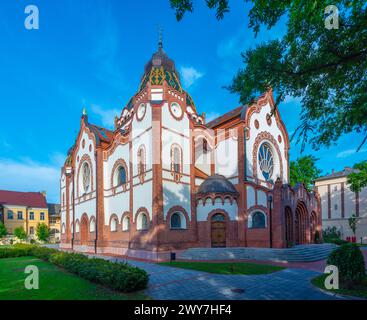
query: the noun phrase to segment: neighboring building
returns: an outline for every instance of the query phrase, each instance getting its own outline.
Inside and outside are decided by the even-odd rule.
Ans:
[[[18,227],[23,227],[28,236],[34,236],[36,231],[37,224],[42,223],[49,224],[48,209],[45,194],[38,192],[39,193],[31,192],[19,192],[0,190],[0,219],[5,225],[9,234],[13,234],[14,230]]]
[[[122,255],[152,259],[166,259],[170,251],[194,247],[281,247],[314,242],[316,231],[321,232],[320,202],[317,194],[307,192],[302,184],[293,189],[289,185],[289,141],[287,131],[274,104],[271,90],[259,97],[252,105],[239,107],[208,123],[204,114],[199,114],[191,97],[181,86],[180,78],[174,63],[165,53],[160,42],[159,49],[147,64],[138,91],[115,119],[115,130],[111,131],[89,123],[88,118],[84,110],[78,136],[74,146],[69,150],[67,159],[61,173],[61,190],[62,248],[78,251]]]
[[[360,241],[362,237],[364,243],[367,243],[367,188],[363,188],[361,192],[357,193],[351,191],[347,182],[347,176],[355,170],[347,167],[344,170],[327,175],[316,180],[315,184],[321,198],[323,229],[325,229],[330,226],[336,226],[341,232],[344,239],[353,236],[352,231],[349,226],[348,220],[354,213],[358,218],[358,224],[356,233],[357,241]]]
[[[52,241],[56,241],[56,242],[60,241],[61,229],[61,216],[60,211],[61,213],[61,208],[60,204],[48,204],[49,220],[50,236],[50,240]]]

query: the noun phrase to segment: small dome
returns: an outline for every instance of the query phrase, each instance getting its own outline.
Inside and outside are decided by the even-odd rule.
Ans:
[[[222,175],[214,175],[209,177],[208,177],[200,186],[198,194],[220,193],[225,193],[238,194],[237,190],[236,189],[232,183]]]

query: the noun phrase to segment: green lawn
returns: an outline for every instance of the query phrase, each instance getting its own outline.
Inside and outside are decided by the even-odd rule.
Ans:
[[[137,300],[148,299],[142,293],[124,294],[109,290],[109,289],[80,278],[61,269],[54,265],[32,257],[22,257],[20,258],[0,259],[0,300]],[[28,275],[24,273],[25,268],[30,265],[38,266],[40,279],[39,290],[26,290],[24,286],[25,279]]]
[[[317,277],[312,280],[312,284],[321,289],[337,294],[352,296],[366,298],[367,300],[367,277],[365,280],[361,285],[352,289],[347,289],[331,290],[327,290],[324,285],[327,275],[324,274]]]
[[[200,271],[211,273],[222,274],[237,274],[252,275],[267,274],[283,270],[283,267],[264,264],[244,263],[221,263],[199,262],[183,262],[176,261],[170,262],[159,263],[163,265],[175,267]]]

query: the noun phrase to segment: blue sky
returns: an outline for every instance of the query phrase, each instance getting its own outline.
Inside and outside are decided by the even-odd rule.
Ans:
[[[219,23],[215,18],[215,14],[204,6],[204,1],[198,1],[193,14],[188,14],[181,23],[177,22],[167,0],[137,0],[133,1],[109,0],[62,0],[58,1],[40,0],[2,0],[0,6],[2,15],[0,21],[0,109],[0,189],[27,191],[47,191],[49,201],[59,201],[59,178],[61,165],[78,132],[82,108],[86,105],[91,122],[111,128],[113,120],[136,91],[145,65],[157,48],[158,26],[163,27],[165,51],[175,60],[185,87],[191,94],[199,111],[207,113],[207,117],[212,118],[239,106],[238,97],[221,88],[229,84],[236,71],[242,66],[240,52],[260,42],[281,36],[284,32],[285,24],[284,19],[271,31],[263,30],[256,40],[247,26],[249,8],[241,1],[231,1],[231,12]],[[336,146],[316,152],[307,148],[305,154],[311,153],[320,158],[318,164],[325,174],[333,168],[337,170],[365,159],[367,155],[367,146],[356,155],[355,150],[362,139],[357,133],[341,137]],[[300,108],[298,101],[290,98],[279,108],[289,132],[293,132],[297,125]],[[30,30],[24,29],[24,8],[30,4],[38,5],[40,15],[40,30]],[[299,147],[292,143],[291,159],[299,157]]]

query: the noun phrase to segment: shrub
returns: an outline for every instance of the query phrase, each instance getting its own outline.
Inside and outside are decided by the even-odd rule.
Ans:
[[[333,243],[337,245],[339,245],[348,244],[349,242],[345,240],[341,239],[331,239],[330,238],[329,243]]]
[[[37,238],[41,241],[47,241],[49,237],[49,228],[46,224],[42,223],[39,223],[36,228],[36,234]]]
[[[2,238],[6,236],[7,234],[7,230],[5,226],[1,221],[0,223],[0,238]]]
[[[20,244],[9,248],[0,248],[0,258],[8,258],[26,256],[34,256],[40,259],[50,262],[63,268],[68,271],[88,280],[111,288],[123,292],[130,292],[145,289],[149,280],[148,274],[143,270],[129,265],[125,263],[116,263],[101,259],[93,258],[91,259],[86,256],[81,254],[62,252],[53,249],[31,245]]]
[[[90,259],[83,255],[70,253],[61,252],[52,255],[50,261],[55,264],[90,281],[104,285],[119,291],[130,292],[140,290],[146,288],[149,279],[148,275],[145,271],[127,264],[117,263],[95,258]]]
[[[19,227],[14,229],[14,233],[15,237],[19,239],[20,240],[25,240],[27,237],[26,233],[23,227]]]
[[[334,226],[332,227],[328,227],[324,230],[323,231],[323,238],[324,242],[331,243],[329,242],[334,243],[335,240],[340,239],[341,239],[341,234],[340,230],[339,230]]]
[[[365,277],[365,264],[363,255],[361,251],[357,245],[348,243],[349,244],[344,244],[332,252],[329,256],[327,260],[327,265],[334,265],[338,267],[339,271],[340,283],[347,287],[352,285],[361,283]]]

